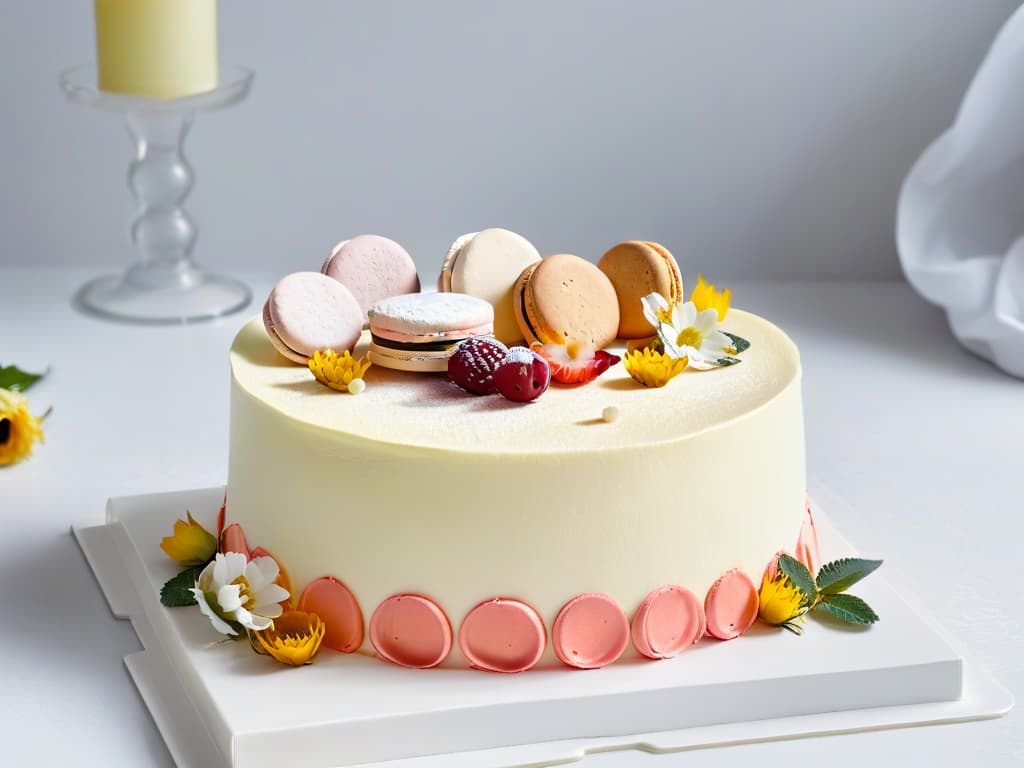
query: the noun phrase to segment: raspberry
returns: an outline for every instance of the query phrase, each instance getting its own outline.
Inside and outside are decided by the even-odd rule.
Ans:
[[[492,337],[479,336],[469,338],[457,345],[448,360],[448,375],[450,380],[466,391],[479,395],[492,394],[496,392],[493,376],[494,372],[508,356],[509,350],[504,344]]]
[[[525,347],[512,347],[506,359],[493,374],[493,379],[499,393],[508,399],[517,402],[530,402],[540,396],[547,388],[550,382],[550,367],[545,359]]]

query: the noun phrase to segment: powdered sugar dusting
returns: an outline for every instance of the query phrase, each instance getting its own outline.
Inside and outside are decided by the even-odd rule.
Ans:
[[[489,302],[465,294],[453,293],[413,293],[388,298],[377,302],[369,311],[370,326],[378,326],[390,330],[410,333],[440,331],[479,326],[493,323],[493,308]]]

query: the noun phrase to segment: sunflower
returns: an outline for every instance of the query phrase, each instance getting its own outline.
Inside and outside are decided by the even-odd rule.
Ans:
[[[36,441],[42,442],[44,437],[40,419],[32,415],[28,408],[28,399],[19,392],[0,388],[0,466],[13,464],[29,456]]]

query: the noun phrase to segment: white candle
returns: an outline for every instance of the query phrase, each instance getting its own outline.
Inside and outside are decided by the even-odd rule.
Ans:
[[[217,41],[217,0],[95,0],[98,72],[100,90],[162,98],[175,98],[214,89],[218,84]]]

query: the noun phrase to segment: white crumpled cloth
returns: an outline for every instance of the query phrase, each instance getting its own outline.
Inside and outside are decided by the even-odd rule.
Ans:
[[[925,299],[945,307],[953,334],[970,351],[989,360],[1013,375],[1024,379],[1024,7],[1005,23],[965,96],[954,124],[923,153],[904,182],[899,201],[897,220],[897,244],[903,268],[911,284]]]

